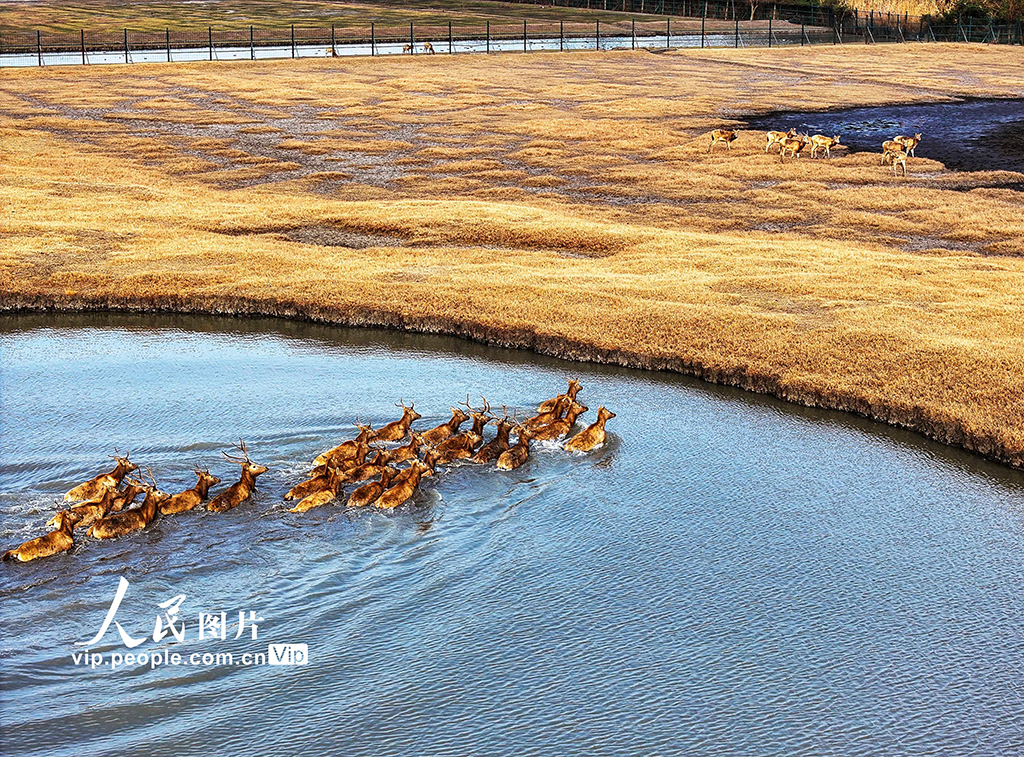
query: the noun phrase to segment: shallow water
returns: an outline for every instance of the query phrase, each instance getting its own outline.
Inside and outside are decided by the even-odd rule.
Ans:
[[[794,127],[800,133],[841,135],[842,143],[854,151],[880,152],[882,142],[900,134],[910,136],[921,132],[922,141],[915,151],[917,156],[940,161],[950,169],[963,171],[1002,170],[1024,172],[1024,100],[973,99],[948,103],[851,108],[824,112],[778,113],[746,121],[750,128],[766,130],[787,130]]]
[[[810,410],[681,377],[569,363],[447,339],[266,321],[92,316],[0,318],[0,542],[10,546],[37,534],[63,491],[106,466],[113,447],[128,448],[170,490],[191,486],[194,461],[230,482],[238,469],[218,457],[231,441],[244,436],[254,459],[270,466],[255,499],[226,514],[192,512],[159,520],[144,532],[105,543],[81,537],[72,554],[0,568],[3,755],[302,754],[768,755],[1009,754],[1019,750],[1024,726],[1021,583],[1024,578],[1024,475],[906,433],[842,414]],[[354,416],[382,423],[397,416],[396,400],[415,401],[425,427],[439,423],[466,393],[524,409],[561,390],[568,374],[581,377],[591,420],[600,402],[616,411],[607,448],[583,457],[544,446],[517,472],[459,466],[427,485],[412,505],[387,514],[330,506],[301,515],[284,512],[280,498],[315,454],[351,433]],[[146,641],[135,651],[264,653],[269,643],[306,643],[311,661],[305,666],[188,665],[121,669],[77,667],[71,657],[99,628],[121,575],[131,583],[116,618],[135,638],[151,634],[158,603],[183,593],[184,642]],[[258,639],[197,640],[197,612],[259,613]],[[93,652],[127,652],[113,626]]]

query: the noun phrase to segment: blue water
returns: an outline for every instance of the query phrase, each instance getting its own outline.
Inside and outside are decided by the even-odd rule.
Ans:
[[[228,484],[238,473],[219,453],[244,436],[253,459],[271,467],[254,499],[225,514],[195,511],[158,520],[143,532],[103,543],[78,532],[72,553],[30,563],[0,565],[0,752],[7,756],[206,754],[307,755],[1007,755],[1020,753],[1024,737],[1024,596],[1024,475],[915,436],[842,414],[810,410],[681,377],[574,364],[447,339],[276,322],[93,315],[51,321],[40,317],[0,317],[0,543],[11,546],[40,533],[63,491],[106,467],[115,446],[151,468],[162,488],[177,491],[193,484],[192,463],[207,465]],[[516,472],[455,465],[395,512],[349,511],[335,504],[299,515],[286,512],[281,498],[315,454],[352,434],[354,416],[380,423],[398,417],[397,400],[415,401],[424,428],[441,422],[467,393],[522,410],[561,390],[570,375],[581,379],[589,423],[602,403],[616,412],[606,447],[584,457],[541,445]],[[185,640],[143,641],[136,652],[265,654],[268,644],[307,643],[310,661],[302,666],[222,664],[89,669],[71,659],[98,630],[121,576],[131,584],[116,617],[135,638],[151,635],[158,604],[181,593]],[[197,640],[197,613],[223,611],[228,618],[227,640]],[[258,613],[258,640],[235,638],[238,611]],[[127,653],[113,626],[94,653]]]

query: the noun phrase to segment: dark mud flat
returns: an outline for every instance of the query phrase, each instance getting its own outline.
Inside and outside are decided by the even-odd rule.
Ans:
[[[0,316],[0,548],[38,534],[64,490],[106,465],[114,445],[129,450],[172,492],[191,485],[194,461],[230,482],[238,472],[219,451],[242,435],[255,459],[269,466],[253,499],[227,514],[196,511],[159,520],[141,533],[103,543],[80,535],[73,553],[35,563],[0,566],[0,754],[11,757],[149,757],[156,754],[362,755],[665,755],[864,757],[889,754],[1006,755],[1018,753],[1022,730],[1020,628],[1024,610],[1024,473],[863,418],[804,407],[683,376],[577,363],[450,338],[262,319],[94,314],[54,315]],[[322,449],[352,434],[355,416],[379,424],[398,416],[395,400],[415,401],[425,428],[447,419],[448,406],[468,393],[525,410],[561,388],[568,374],[580,377],[590,420],[601,402],[615,410],[609,445],[591,455],[575,457],[550,444],[537,444],[527,465],[510,473],[460,464],[425,485],[412,503],[388,514],[329,506],[301,515],[285,512],[281,498]],[[145,641],[136,652],[233,653],[234,663],[127,668],[75,666],[71,655],[99,629],[121,575],[131,584],[116,619],[138,638],[152,632],[158,603],[182,593],[183,641]],[[239,654],[266,652],[270,643],[307,643],[308,666],[239,665]],[[232,627],[225,640],[196,638],[198,611],[226,611]],[[236,635],[233,619],[243,609],[260,615],[259,639]],[[126,651],[113,627],[92,652]]]
[[[880,152],[882,142],[899,134],[910,136],[919,132],[924,136],[916,152],[917,156],[936,160],[957,171],[1014,171],[1024,173],[1024,99],[976,99],[949,103],[869,107],[817,112],[775,113],[746,121],[750,128],[764,130],[785,130],[792,128],[805,133],[838,134],[851,151]]]

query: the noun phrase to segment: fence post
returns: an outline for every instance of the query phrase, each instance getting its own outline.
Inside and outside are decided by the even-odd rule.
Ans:
[[[804,46],[805,42],[806,35],[805,28],[805,24],[801,22],[801,46]]]
[[[415,55],[415,39],[414,34],[413,23],[414,22],[410,21],[410,54]]]
[[[449,54],[453,54],[453,40],[452,23],[450,20],[448,23],[449,50]]]
[[[375,56],[375,26],[374,22],[371,22],[371,56]]]
[[[768,20],[769,21],[768,28],[768,47],[772,49],[772,26],[773,20],[770,16]]]
[[[739,22],[734,11],[735,31],[734,47],[738,49],[739,43]]]
[[[701,48],[703,49],[705,46],[705,29],[707,6],[707,0],[705,0],[703,4],[702,14],[701,21]]]
[[[560,32],[559,30],[560,51],[564,51],[564,21],[560,21]]]
[[[490,53],[490,38],[489,23],[489,19],[486,23],[486,53]]]
[[[526,52],[528,51],[527,36],[527,21],[528,20],[524,19],[523,24],[523,51]]]
[[[671,18],[669,17],[666,22],[666,48],[671,50]]]
[[[41,36],[41,32],[37,29],[37,50],[38,66],[42,67],[43,64],[42,59]]]
[[[332,24],[331,29],[331,51],[332,57],[337,57],[336,42],[336,37],[335,26],[336,25]]]
[[[295,32],[294,24],[292,24],[290,28],[291,30],[291,56],[293,59],[296,57],[296,53]]]
[[[125,60],[125,64],[130,63],[129,53],[128,36],[128,32],[127,28],[124,28],[124,42]]]
[[[213,59],[213,52],[212,31],[212,26],[208,28],[208,35],[209,53],[209,60],[212,61]]]
[[[86,52],[84,36],[84,28],[81,31],[81,46],[82,64],[86,65],[87,62],[86,57]]]
[[[251,60],[255,60],[254,35],[254,27],[250,24],[250,48]]]
[[[634,50],[636,49],[636,44],[635,23],[635,19],[631,19],[631,49]]]

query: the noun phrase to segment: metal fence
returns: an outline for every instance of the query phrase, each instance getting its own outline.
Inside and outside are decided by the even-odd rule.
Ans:
[[[372,23],[363,29],[310,26],[224,30],[211,28],[142,32],[125,29],[118,32],[41,33],[0,33],[0,66],[43,66],[47,65],[225,60],[434,53],[438,54],[692,47],[767,47],[792,45],[948,41],[1024,44],[1022,24],[980,25],[970,21],[953,25],[933,26],[924,18],[889,14],[837,13],[834,9],[811,6],[769,5],[743,5],[715,0],[557,0],[555,4],[642,13],[644,18],[587,22],[531,21],[469,25],[428,25],[378,26]],[[682,23],[672,18],[686,15],[693,19]],[[663,13],[668,17],[652,21],[651,14]]]

